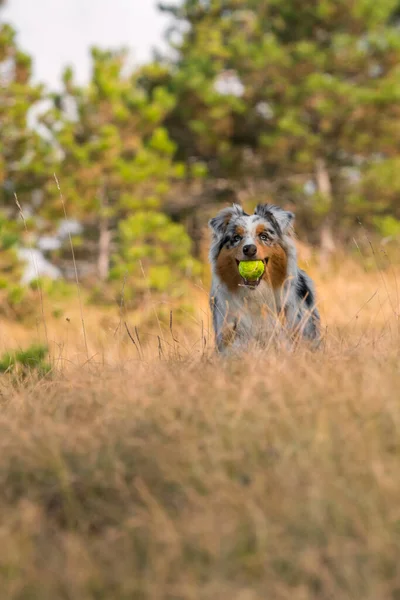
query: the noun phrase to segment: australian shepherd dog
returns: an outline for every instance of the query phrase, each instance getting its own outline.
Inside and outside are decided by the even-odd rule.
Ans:
[[[222,352],[246,349],[253,345],[267,347],[273,342],[289,346],[302,340],[309,340],[314,348],[320,340],[320,319],[315,300],[314,285],[309,276],[298,267],[293,230],[294,214],[273,205],[266,204],[258,205],[253,215],[248,215],[239,205],[235,204],[222,210],[209,223],[212,233],[210,260],[212,267],[212,283],[210,301],[217,347]],[[261,260],[265,265],[264,272],[259,279],[248,281],[239,274],[239,262]]]

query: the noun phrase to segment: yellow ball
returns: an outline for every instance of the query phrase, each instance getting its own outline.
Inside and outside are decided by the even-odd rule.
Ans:
[[[265,268],[264,262],[260,260],[253,261],[241,261],[239,264],[239,272],[242,277],[247,280],[252,281],[257,280],[263,275]]]

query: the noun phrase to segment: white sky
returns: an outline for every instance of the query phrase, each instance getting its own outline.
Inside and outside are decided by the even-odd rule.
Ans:
[[[18,32],[18,41],[22,49],[34,57],[34,80],[43,82],[53,89],[58,86],[62,69],[70,63],[74,68],[78,82],[82,83],[87,79],[89,71],[89,46],[96,45],[106,48],[130,47],[133,63],[143,62],[151,58],[152,48],[163,46],[163,33],[169,22],[168,17],[156,10],[157,0],[9,0],[1,13],[1,20],[12,24]]]

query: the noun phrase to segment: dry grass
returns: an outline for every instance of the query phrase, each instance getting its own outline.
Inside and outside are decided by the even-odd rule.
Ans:
[[[269,355],[257,354],[238,360],[219,360],[197,342],[206,304],[201,293],[195,333],[176,331],[177,343],[172,340],[167,326],[161,330],[161,361],[158,339],[143,344],[141,355],[119,326],[118,310],[107,315],[107,326],[100,325],[102,317],[85,308],[86,329],[93,360],[86,363],[79,329],[71,320],[67,345],[63,328],[48,321],[54,370],[50,378],[18,380],[5,375],[0,381],[0,514],[0,597],[9,600],[129,600],[309,600],[383,600],[400,598],[400,442],[398,299],[394,272],[365,274],[349,263],[336,275],[318,278],[322,311],[328,331],[323,349],[315,354]],[[0,345],[19,344],[37,334],[21,330],[4,323]],[[344,308],[334,298],[339,293],[347,299]]]

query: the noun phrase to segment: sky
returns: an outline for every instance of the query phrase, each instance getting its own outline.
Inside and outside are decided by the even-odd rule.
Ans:
[[[154,47],[163,48],[163,33],[168,25],[168,17],[156,10],[157,0],[8,0],[1,14],[2,21],[10,23],[18,31],[18,41],[21,48],[34,58],[34,79],[44,83],[52,89],[59,87],[61,71],[68,64],[73,66],[79,83],[87,81],[90,66],[89,51],[90,46],[97,45],[107,48],[129,47],[133,64],[144,62],[150,58]]]

